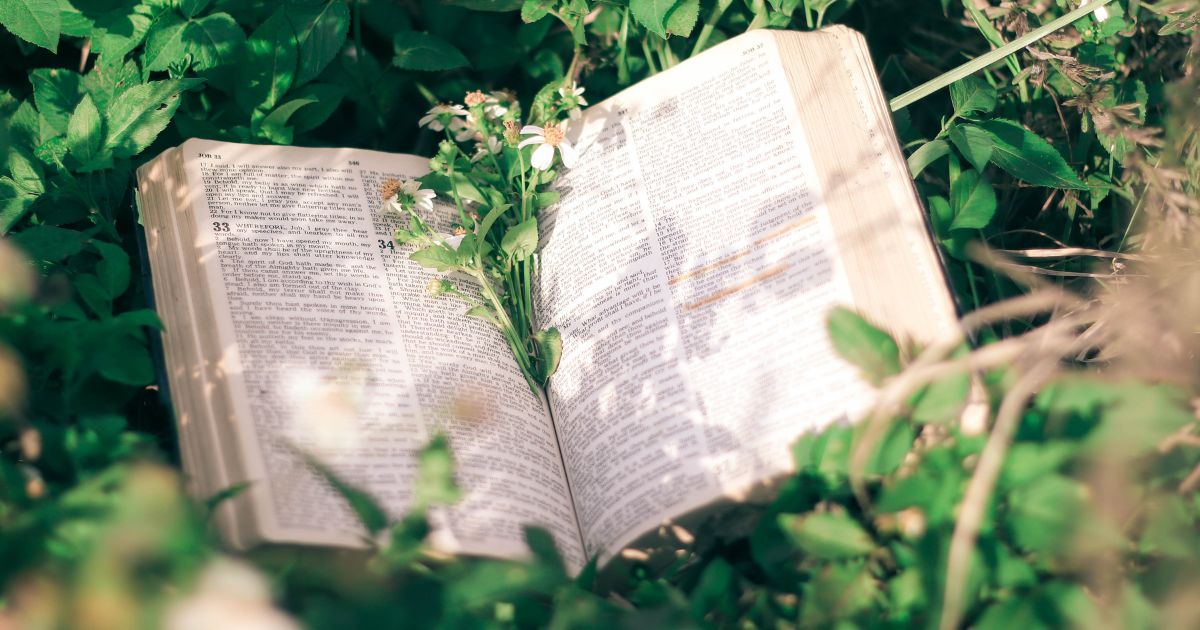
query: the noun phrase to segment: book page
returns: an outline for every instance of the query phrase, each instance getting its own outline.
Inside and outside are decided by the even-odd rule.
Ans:
[[[542,324],[560,327],[565,351],[549,392],[587,553],[614,551],[663,520],[723,496],[738,495],[759,481],[791,469],[790,446],[800,434],[852,416],[871,396],[851,367],[834,355],[825,331],[825,315],[832,306],[853,304],[810,153],[771,34],[755,32],[735,39],[590,109],[571,135],[580,154],[579,164],[558,181],[562,200],[541,218],[544,230],[536,304]]]
[[[388,177],[415,177],[426,171],[426,159],[358,150],[269,147],[191,140],[180,147],[191,193],[188,228],[201,269],[200,283],[216,305],[210,337],[230,399],[230,418],[217,418],[247,469],[262,536],[272,542],[355,545],[362,531],[340,497],[295,453],[314,454],[344,479],[368,490],[396,517],[410,506],[417,453],[436,431],[448,435],[464,497],[454,508],[434,513],[434,542],[445,550],[506,557],[525,554],[524,524],[549,528],[571,566],[583,564],[578,532],[553,430],[544,401],[530,391],[500,335],[483,321],[465,316],[466,306],[458,299],[428,296],[424,287],[436,275],[419,267],[391,240],[398,220],[381,214],[380,184]]]

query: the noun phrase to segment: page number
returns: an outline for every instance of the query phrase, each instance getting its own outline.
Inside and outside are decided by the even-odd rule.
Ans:
[[[380,239],[378,241],[378,245],[379,249],[384,250],[390,250],[395,251],[394,242]]]
[[[214,232],[230,232],[231,228],[228,222],[212,222]]]

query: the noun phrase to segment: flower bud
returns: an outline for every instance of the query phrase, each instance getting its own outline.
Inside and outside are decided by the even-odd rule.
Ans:
[[[452,290],[453,286],[449,281],[443,278],[432,278],[426,286],[427,293],[432,296],[439,296]]]

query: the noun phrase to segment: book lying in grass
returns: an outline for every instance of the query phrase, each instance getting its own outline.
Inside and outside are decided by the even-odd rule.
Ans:
[[[807,34],[759,30],[735,38],[588,109],[569,131],[579,162],[555,183],[562,199],[543,213],[534,301],[539,327],[557,326],[564,342],[561,363],[543,395],[531,391],[496,328],[465,315],[462,301],[425,292],[435,274],[412,262],[392,239],[398,220],[379,212],[383,180],[421,176],[427,159],[362,150],[255,146],[193,139],[164,153],[137,172],[157,309],[165,323],[164,352],[186,470],[199,497],[243,483],[249,488],[221,506],[217,518],[223,536],[237,548],[263,543],[362,546],[364,532],[343,500],[297,452],[309,453],[400,516],[412,502],[417,451],[436,433],[448,435],[464,497],[433,513],[432,544],[449,551],[507,557],[525,554],[524,525],[547,528],[573,569],[595,554],[603,559],[670,519],[690,519],[717,506],[756,496],[791,469],[790,444],[803,433],[856,416],[870,400],[870,389],[831,349],[823,322],[833,305],[849,305],[902,336],[924,341],[956,325],[950,295],[862,36],[841,26]]]

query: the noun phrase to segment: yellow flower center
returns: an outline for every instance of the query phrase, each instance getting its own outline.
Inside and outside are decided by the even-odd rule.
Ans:
[[[395,179],[386,179],[381,185],[381,196],[385,201],[396,195],[401,190],[401,182]]]
[[[476,90],[477,91],[468,92],[465,97],[464,101],[467,106],[470,107],[486,102],[487,98],[482,91]]]
[[[555,147],[561,143],[565,136],[564,132],[553,123],[549,123],[544,126],[543,134],[546,144]]]

